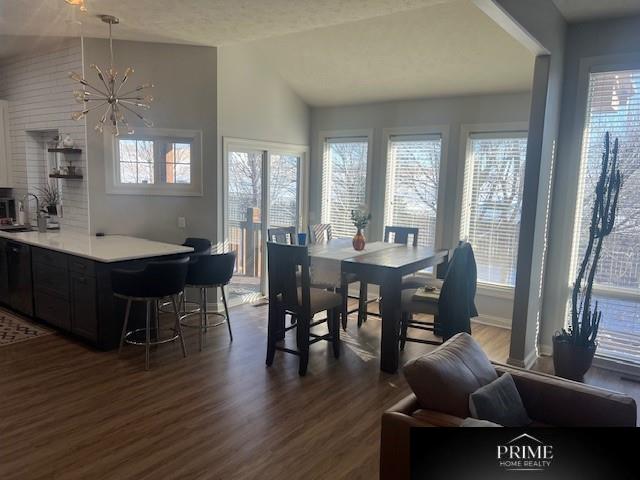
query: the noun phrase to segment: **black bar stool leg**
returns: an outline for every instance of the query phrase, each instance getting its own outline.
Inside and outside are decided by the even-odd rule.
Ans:
[[[220,287],[222,291],[222,296],[224,308],[225,309],[226,321],[227,324],[230,337],[230,341],[233,341],[233,336],[230,323],[230,319],[229,314],[226,298],[225,292],[224,285]]]
[[[187,356],[185,343],[182,330],[179,311],[176,301],[175,296],[172,295],[171,298],[176,320],[175,327],[179,336],[182,350],[183,354],[183,358]]]
[[[151,301],[147,300],[146,303],[146,313],[145,336],[145,370],[149,370],[150,366],[150,332],[151,310]]]
[[[127,299],[124,322],[120,341],[118,355],[120,355],[122,350],[126,335],[131,306],[132,301],[131,299]]]

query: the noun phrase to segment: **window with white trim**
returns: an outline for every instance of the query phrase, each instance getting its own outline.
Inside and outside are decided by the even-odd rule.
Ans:
[[[614,230],[604,241],[593,288],[594,300],[598,301],[602,316],[598,338],[599,345],[597,352],[599,356],[640,364],[640,273],[640,69],[590,73],[585,124],[583,134],[576,217],[573,246],[573,257],[570,284],[574,281],[588,240],[587,236],[597,182],[601,166],[604,135],[607,131],[620,142],[618,161],[620,170],[624,178],[620,194]]]
[[[425,246],[434,247],[436,238],[436,226],[438,199],[439,176],[441,157],[441,135],[391,135],[388,141],[386,187],[385,218],[385,225],[413,227],[419,228],[418,243]]]
[[[107,178],[108,193],[187,195],[198,195],[202,193],[201,172],[201,133],[196,131],[155,129],[138,129],[135,134],[114,137],[112,141],[113,153],[109,156],[114,160],[106,165],[110,168],[110,174]]]
[[[186,138],[148,137],[138,137],[118,138],[119,183],[148,184],[162,183],[171,184],[189,184],[191,180],[191,151],[192,139]]]
[[[324,151],[322,187],[322,222],[331,224],[333,237],[349,237],[354,235],[356,230],[351,219],[351,212],[366,203],[367,168],[368,158],[368,137],[353,137],[349,138],[325,138]]]
[[[470,242],[474,250],[478,271],[478,282],[491,285],[513,287],[515,282],[525,161],[526,157],[527,132],[479,132],[469,134],[467,145],[460,238]]]

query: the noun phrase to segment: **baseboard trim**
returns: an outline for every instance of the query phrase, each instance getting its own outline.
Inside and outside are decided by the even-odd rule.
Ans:
[[[470,320],[474,323],[512,330],[511,329],[511,323],[510,319],[482,314],[477,317]]]
[[[514,366],[520,368],[524,368],[525,364],[522,360],[518,359],[515,359],[511,357],[508,357],[507,362],[508,365]]]
[[[507,363],[509,365],[515,366],[515,367],[527,369],[531,369],[535,363],[538,357],[536,350],[534,349],[526,356],[524,360],[518,359],[511,357],[508,358]]]
[[[540,355],[543,356],[552,356],[553,352],[552,347],[551,345],[546,345],[544,344],[539,346]]]

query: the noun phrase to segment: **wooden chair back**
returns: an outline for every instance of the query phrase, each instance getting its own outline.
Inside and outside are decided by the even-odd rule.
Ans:
[[[299,313],[308,317],[310,313],[310,284],[308,247],[278,243],[269,241],[267,245],[267,258],[269,290],[269,299],[280,303],[282,307],[288,311]],[[301,273],[299,286],[295,275],[299,268]],[[298,298],[298,285],[301,289],[301,299]]]
[[[317,224],[309,226],[309,238],[311,244],[321,244],[326,243],[332,239],[332,231],[331,224]]]
[[[267,241],[272,242],[283,244],[296,245],[296,227],[292,226],[291,227],[287,227],[269,228],[267,231]]]
[[[400,244],[409,245],[409,237],[412,236],[412,246],[418,246],[418,241],[419,229],[414,227],[392,226],[385,226],[384,237],[384,242],[388,243],[390,242],[391,234],[393,234],[393,243]]]

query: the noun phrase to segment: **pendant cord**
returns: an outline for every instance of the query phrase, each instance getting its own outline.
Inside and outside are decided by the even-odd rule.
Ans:
[[[114,68],[113,61],[113,52],[112,33],[112,24],[113,23],[109,22],[109,38],[110,58],[110,65],[112,72]]]

